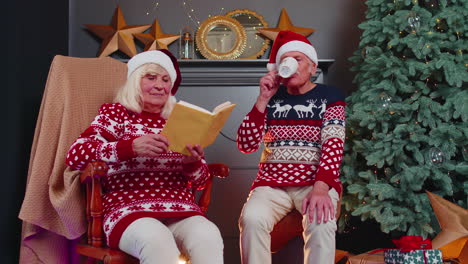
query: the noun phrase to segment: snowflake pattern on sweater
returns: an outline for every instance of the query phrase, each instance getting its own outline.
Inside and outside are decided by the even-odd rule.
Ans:
[[[99,113],[91,124],[72,145],[67,155],[66,162],[72,169],[83,170],[89,162],[98,160],[107,162],[109,169],[106,179],[102,179],[103,195],[104,230],[110,247],[116,248],[123,232],[130,223],[139,218],[144,217],[164,218],[169,217],[181,217],[204,214],[195,202],[193,194],[190,188],[202,189],[208,177],[208,168],[205,160],[188,164],[182,164],[182,154],[171,152],[161,154],[156,157],[138,157],[133,153],[132,144],[134,139],[143,135],[160,133],[166,122],[159,114],[144,112],[140,114],[131,112],[119,103],[101,105]]]
[[[239,150],[245,153],[250,153],[258,150],[263,141],[264,147],[259,164],[259,170],[256,178],[252,185],[252,189],[259,186],[300,186],[313,185],[317,179],[324,182],[341,193],[342,187],[339,179],[340,169],[343,153],[345,134],[345,101],[340,91],[334,87],[318,84],[315,88],[302,95],[294,95],[288,94],[285,87],[281,86],[276,94],[271,99],[264,114],[254,106],[244,119],[238,130],[237,143]]]

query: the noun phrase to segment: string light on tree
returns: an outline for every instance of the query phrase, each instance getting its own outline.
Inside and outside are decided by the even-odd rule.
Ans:
[[[430,8],[428,7],[433,8],[438,8],[439,6],[439,0],[419,0],[419,5],[423,7]]]
[[[437,18],[436,21],[437,23],[435,27],[438,32],[442,33],[446,32],[448,25],[447,27],[447,23],[445,19],[443,19]]]
[[[392,171],[391,168],[387,167],[384,169],[384,173],[386,177],[390,177],[392,175]]]
[[[395,9],[399,9],[402,8],[403,5],[402,0],[395,0],[393,1],[394,3]]]

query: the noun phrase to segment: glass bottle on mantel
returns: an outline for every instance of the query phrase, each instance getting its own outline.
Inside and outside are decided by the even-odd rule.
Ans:
[[[191,31],[187,29],[183,29],[181,33],[181,37],[179,43],[180,43],[179,48],[179,58],[182,59],[193,59],[194,57],[194,40],[193,40]]]

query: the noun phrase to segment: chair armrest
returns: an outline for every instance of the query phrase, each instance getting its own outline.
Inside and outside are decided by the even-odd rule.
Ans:
[[[106,175],[108,170],[108,167],[106,163],[101,161],[95,161],[88,163],[88,164],[82,173],[81,172],[80,179],[81,183],[86,183],[90,181],[94,178],[100,178]]]
[[[229,174],[229,168],[227,165],[220,163],[215,163],[211,164],[208,164],[209,173],[209,177],[202,192],[198,201],[198,204],[201,209],[205,214],[207,210],[211,200],[211,194],[213,183],[213,177],[224,178],[226,178]]]
[[[225,178],[229,176],[229,167],[226,165],[222,163],[211,163],[213,164],[208,164],[209,172],[211,175],[220,178]]]
[[[88,240],[88,244],[95,247],[103,247],[105,239],[102,223],[103,224],[102,216],[103,216],[101,185],[100,179],[106,175],[109,167],[102,161],[96,161],[94,162],[90,162],[80,176],[81,183],[86,185],[86,213],[88,221],[88,228],[87,232]]]

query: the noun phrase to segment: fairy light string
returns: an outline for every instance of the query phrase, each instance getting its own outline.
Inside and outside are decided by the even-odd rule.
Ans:
[[[197,28],[200,24],[200,20],[196,14],[191,4],[191,1],[189,0],[183,0],[182,2],[182,6],[187,16],[193,23]]]
[[[159,2],[157,2],[155,1],[151,10],[147,12],[146,13],[147,16],[151,15],[149,14],[154,14],[156,17],[157,10],[159,7]]]

